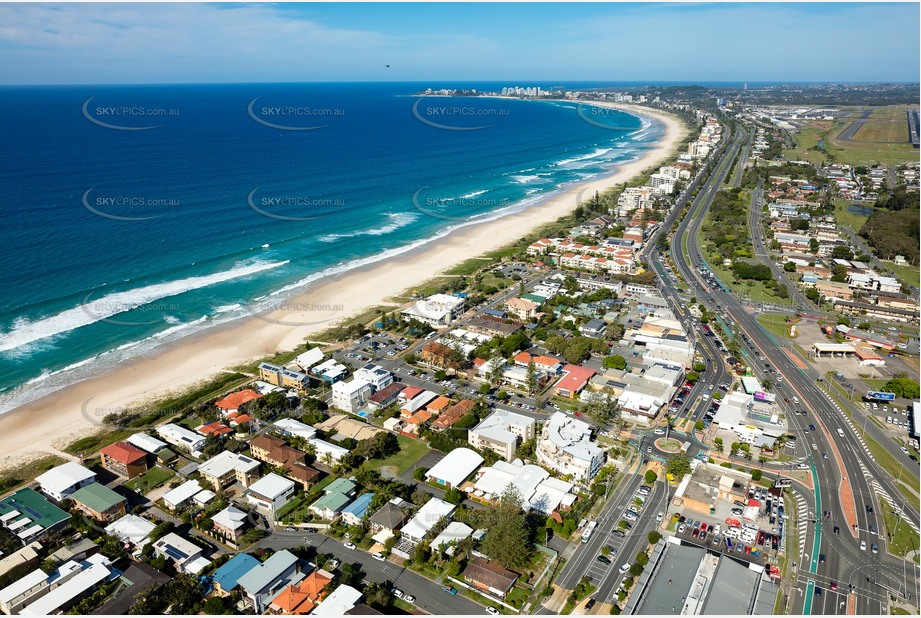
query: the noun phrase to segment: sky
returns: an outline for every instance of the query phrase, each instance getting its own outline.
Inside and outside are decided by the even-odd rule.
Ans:
[[[375,81],[536,81],[822,82],[918,82],[921,71],[918,2],[901,3],[623,3],[389,4],[385,3],[291,4],[282,3],[194,4],[0,4],[0,84],[86,84]]]

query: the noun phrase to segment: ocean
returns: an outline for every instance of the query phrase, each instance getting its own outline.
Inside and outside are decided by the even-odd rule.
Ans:
[[[0,183],[4,218],[0,263],[0,411],[5,411],[192,332],[284,305],[285,299],[324,275],[341,272],[435,241],[454,228],[523,209],[576,183],[610,172],[615,165],[635,159],[662,137],[664,127],[654,121],[573,103],[411,96],[429,84],[301,84],[0,87],[0,109],[5,120],[0,141]]]

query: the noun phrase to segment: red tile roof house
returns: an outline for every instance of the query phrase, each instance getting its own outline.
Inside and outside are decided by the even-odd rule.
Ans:
[[[497,563],[477,557],[468,564],[463,574],[465,579],[476,589],[501,599],[507,595],[514,585],[517,579],[517,574],[504,568]]]
[[[430,424],[433,431],[442,431],[452,426],[466,414],[471,411],[476,404],[473,400],[465,399],[447,409],[439,415],[437,419]]]
[[[196,432],[205,436],[212,435],[219,436],[234,433],[234,430],[218,421],[202,425],[196,428]]]
[[[240,407],[244,404],[250,401],[263,397],[251,389],[243,389],[243,390],[233,393],[218,401],[215,404],[220,410],[225,417],[231,413],[240,411]]]
[[[132,478],[146,472],[148,469],[146,452],[126,442],[120,441],[105,447],[99,451],[103,468],[121,476]]]
[[[580,366],[568,364],[563,369],[563,376],[553,387],[556,395],[569,398],[575,398],[578,394],[595,374],[594,370]]]

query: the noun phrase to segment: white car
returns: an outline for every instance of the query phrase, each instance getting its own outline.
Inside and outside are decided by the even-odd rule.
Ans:
[[[705,401],[709,399],[709,395],[705,393],[705,394],[702,395],[701,399]]]
[[[904,447],[900,447],[900,449],[904,454],[908,455],[909,453],[908,449]]]
[[[412,595],[404,595],[403,600],[409,603],[413,604],[415,600],[414,596]]]
[[[498,610],[494,607],[490,606],[486,608],[487,613],[491,614],[492,615],[499,615],[499,614]]]
[[[665,433],[666,433],[664,428],[658,428],[654,430],[654,434],[657,435],[665,435]]]
[[[800,403],[798,398],[794,396],[793,398],[792,396],[792,400],[795,405],[799,405],[799,403]]]
[[[866,551],[867,547],[867,545],[865,541],[861,540],[860,544],[860,548],[862,551]]]
[[[372,558],[379,561],[385,561],[386,559],[382,553],[380,552],[376,552],[372,554]]]
[[[356,545],[353,543],[349,541],[348,541],[344,543],[344,547],[348,549],[352,550],[356,549]]]
[[[626,563],[620,567],[619,572],[622,573],[626,573],[631,567],[630,563]]]
[[[686,525],[684,524],[680,524],[678,529],[678,533],[682,533],[685,531],[686,527]]]
[[[395,598],[402,599],[404,598],[404,594],[400,589],[395,588],[391,591]]]
[[[656,521],[657,523],[662,521],[664,517],[664,513],[663,512],[659,512],[656,517]]]

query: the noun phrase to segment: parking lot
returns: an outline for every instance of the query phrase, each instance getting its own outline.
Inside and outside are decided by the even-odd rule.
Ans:
[[[771,562],[776,558],[777,553],[785,550],[783,541],[785,516],[783,502],[763,488],[754,488],[749,491],[747,504],[738,499],[732,503],[721,499],[713,505],[713,512],[707,514],[680,508],[670,517],[670,524],[675,527],[675,535],[682,540],[705,548],[711,551],[730,554],[735,558],[760,564]],[[748,506],[757,506],[756,515],[751,519],[745,519],[743,509]]]

